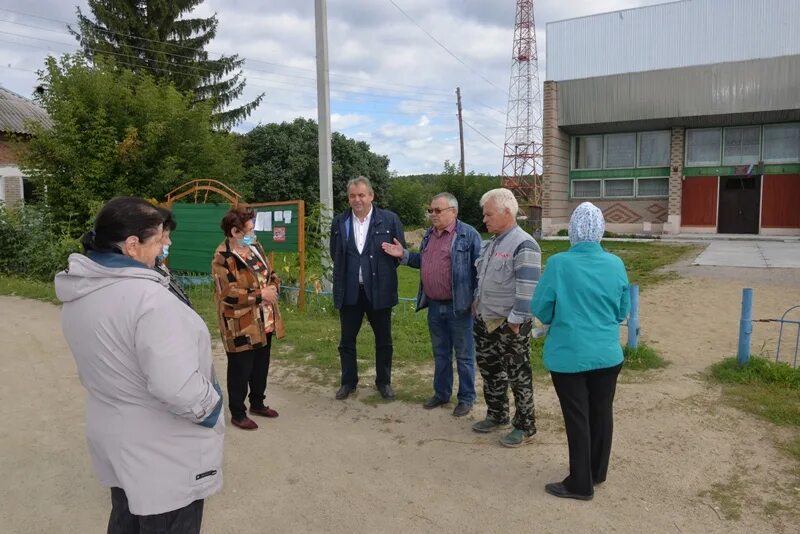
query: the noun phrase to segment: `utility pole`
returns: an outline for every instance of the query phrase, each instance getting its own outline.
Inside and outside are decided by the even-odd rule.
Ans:
[[[318,130],[319,178],[320,199],[322,210],[321,247],[323,254],[322,260],[324,273],[328,273],[331,260],[328,256],[328,248],[327,244],[329,228],[326,222],[333,217],[332,165],[329,77],[328,56],[327,13],[326,0],[315,0],[316,53],[317,65]],[[330,287],[331,281],[325,279],[326,290]],[[301,292],[306,289],[300,288]]]
[[[460,87],[457,87],[456,92],[457,99],[458,121],[459,126],[460,146],[460,170],[463,180],[465,176],[465,166],[464,143],[463,124],[462,113],[462,109]]]

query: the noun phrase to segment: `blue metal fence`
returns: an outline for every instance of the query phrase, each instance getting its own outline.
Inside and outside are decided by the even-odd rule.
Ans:
[[[744,288],[742,295],[742,304],[739,331],[739,340],[737,354],[737,360],[740,366],[749,363],[751,347],[751,336],[753,329],[753,323],[779,323],[780,325],[775,359],[776,363],[781,362],[781,351],[782,345],[786,356],[786,347],[783,337],[785,333],[790,335],[790,328],[785,325],[797,325],[797,331],[794,341],[795,345],[792,355],[786,357],[787,361],[793,368],[797,368],[798,358],[800,351],[800,320],[792,320],[788,318],[794,311],[800,309],[800,305],[793,306],[786,310],[780,318],[760,319],[752,319],[753,288]],[[796,314],[800,317],[800,310]]]

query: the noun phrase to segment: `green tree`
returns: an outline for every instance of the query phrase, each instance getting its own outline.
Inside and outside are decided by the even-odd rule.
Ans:
[[[290,123],[269,124],[256,127],[243,137],[243,144],[246,181],[251,189],[254,201],[273,201],[295,199],[304,199],[309,206],[319,201],[318,133],[316,121],[299,118]],[[332,137],[332,162],[334,209],[338,212],[348,207],[346,187],[347,181],[360,175],[368,176],[375,190],[376,203],[385,205],[388,177],[388,157],[373,153],[367,143],[350,139],[339,133],[334,133]]]
[[[216,35],[218,23],[217,15],[205,18],[190,18],[190,13],[204,0],[88,0],[91,17],[77,9],[78,21],[77,30],[70,29],[79,41],[87,57],[92,59],[103,55],[112,57],[117,63],[138,73],[149,73],[158,80],[167,80],[183,93],[193,93],[195,100],[201,102],[211,102],[214,110],[214,124],[226,128],[235,124],[248,116],[262,100],[263,93],[250,103],[226,110],[243,93],[245,82],[241,70],[244,60],[235,55],[211,59],[205,48]]]
[[[34,124],[34,134],[23,153],[22,167],[46,200],[56,223],[71,221],[77,224],[76,233],[90,217],[99,203],[117,195],[133,195],[160,199],[172,189],[191,179],[205,177],[221,179],[244,194],[238,181],[242,175],[241,157],[232,134],[211,130],[211,107],[209,103],[194,104],[189,96],[181,94],[170,83],[158,82],[148,75],[121,69],[102,60],[90,66],[79,56],[65,56],[59,61],[50,57],[39,75],[43,90],[37,97],[54,124],[49,130]]]
[[[425,225],[425,210],[428,202],[432,194],[429,189],[421,181],[398,178],[390,178],[389,183],[387,197],[387,207],[391,210],[397,213],[406,229]]]
[[[480,198],[487,191],[501,186],[501,176],[477,174],[473,171],[462,177],[457,166],[448,160],[443,163],[443,171],[439,174],[429,174],[402,176],[396,177],[391,180],[390,191],[390,198],[396,189],[403,191],[402,195],[408,195],[404,191],[412,186],[405,184],[420,184],[422,188],[423,205],[428,202],[433,195],[442,192],[448,192],[454,195],[459,203],[459,219],[473,226],[480,231],[485,231],[482,219],[482,209],[479,204]],[[401,209],[393,205],[392,210]]]

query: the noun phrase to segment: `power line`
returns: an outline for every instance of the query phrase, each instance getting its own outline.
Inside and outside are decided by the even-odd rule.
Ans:
[[[476,128],[474,127],[465,120],[464,119],[464,124],[466,125],[476,133],[482,137],[496,147],[501,150],[503,150],[504,149],[500,145],[493,141],[481,132]]]
[[[434,95],[429,95],[434,98],[420,98],[419,94],[424,97],[430,96],[423,93],[386,88],[381,86],[375,86],[346,82],[337,82],[337,85],[382,89],[397,93],[396,95],[385,95],[401,98],[440,103],[446,103],[450,101],[439,98]],[[68,43],[26,35],[0,31],[3,34],[57,44],[80,49],[81,45],[74,43]],[[151,52],[178,59],[186,59],[194,62],[194,57],[165,52],[142,46],[135,46],[134,48],[143,52]],[[294,74],[277,73],[252,68],[245,65],[242,70],[246,70],[268,74],[301,79],[315,82],[315,78],[301,76]],[[182,68],[189,69],[208,75],[215,71],[192,65],[182,65],[167,61],[159,61],[176,69]],[[59,35],[68,36],[68,34],[54,30],[0,19],[1,22],[53,32]],[[113,55],[127,58],[127,55],[116,52],[85,47],[85,49],[104,54]],[[372,94],[362,91],[350,91],[359,94]],[[147,59],[152,62],[160,60]],[[344,89],[337,89],[344,92]]]
[[[449,100],[436,99],[435,95],[395,89],[388,90],[399,94],[374,93],[335,88],[333,93],[354,95],[358,98],[349,100],[381,102],[388,100],[402,100],[410,102],[433,103],[449,103]],[[151,64],[150,67],[159,72],[173,72],[182,68],[184,72],[195,72],[205,76],[214,75],[214,71],[195,65],[183,65],[164,60],[152,59],[149,62],[167,66],[170,68],[162,68]],[[269,85],[255,83],[251,80],[261,80],[274,84],[290,86],[296,92],[298,84],[280,79],[260,77],[250,74],[247,78],[253,86],[278,91],[282,89]],[[9,32],[0,31],[1,34],[79,49],[80,45]],[[47,31],[59,35],[71,37],[71,35],[60,30],[0,18],[1,22],[23,27]],[[256,69],[246,65],[243,70],[263,73],[271,75],[313,81],[316,79],[292,74],[280,73]],[[68,28],[66,21],[31,14],[1,7],[0,10],[55,22]],[[166,56],[191,60],[195,57],[159,51],[139,45],[138,49],[144,52],[157,52]],[[129,59],[127,55],[112,51],[104,51],[86,47],[89,50],[119,57],[123,59]],[[476,105],[499,114],[504,115],[501,111],[480,102],[475,102]],[[12,41],[15,45],[52,51],[51,47],[45,48]],[[373,113],[413,115],[417,114],[399,111],[387,112],[370,111]],[[304,69],[259,60],[255,61],[298,70]],[[117,60],[119,65],[136,68],[142,65],[128,63]],[[425,113],[429,115],[443,115],[429,110],[422,110],[418,113]],[[181,45],[173,44],[172,46],[194,51],[195,49]],[[336,83],[340,85],[359,87],[356,83]],[[142,38],[141,40],[161,44],[161,41]],[[363,84],[366,88],[372,87],[384,90],[382,86],[371,86]],[[100,29],[112,34],[121,35],[121,33]],[[430,96],[434,98],[421,98],[417,95]],[[486,116],[487,119],[499,122]]]
[[[445,116],[450,114],[445,112],[439,112],[428,109],[421,109],[415,112],[395,110],[385,111],[370,109],[368,115],[399,115],[412,116],[416,117],[422,114],[429,116]],[[295,90],[286,89],[254,84],[255,87],[269,89],[273,92],[278,92],[296,95],[299,93]],[[2,68],[19,71],[37,74],[37,70],[9,65],[0,65]],[[268,93],[267,98],[268,102],[279,105],[287,105],[293,103],[286,101],[277,101],[271,98]],[[343,102],[351,102],[345,99],[340,99],[339,104]],[[129,64],[120,61],[120,65],[126,66]],[[340,112],[335,112],[344,115],[348,113],[347,111]],[[305,94],[312,96],[311,91]],[[1,39],[0,42],[9,42]]]
[[[377,101],[396,100],[434,104],[448,103],[442,100],[418,97],[402,94],[392,95],[335,88],[335,92],[355,95],[362,99],[377,99]],[[172,71],[185,72],[195,72],[206,76],[214,74],[213,70],[194,65],[180,65],[166,60],[148,59],[148,67],[158,71],[168,73]],[[4,35],[48,43],[56,44],[77,49],[82,48],[76,44],[8,32],[0,30],[0,35]],[[298,84],[287,81],[250,75],[247,80],[262,80],[277,84],[286,85],[298,88]],[[128,59],[127,55],[117,52],[100,50],[86,47],[90,51],[119,57],[123,60]],[[140,64],[116,60],[118,64],[134,68],[140,68]],[[12,44],[50,50],[50,48],[37,47],[29,44],[10,41]],[[145,48],[140,48],[145,51],[153,51]],[[161,68],[157,65],[167,65]],[[246,67],[245,70],[253,70]]]
[[[0,8],[0,11],[5,11],[7,12],[57,23],[67,29],[69,29],[69,22],[65,20],[46,17],[7,8]],[[315,73],[315,69],[308,69],[241,56],[245,60],[279,67],[283,68]],[[71,33],[65,33],[61,31],[4,19],[0,19],[0,22],[5,22],[22,26],[58,33],[72,37]],[[430,92],[433,91],[438,93],[443,96],[449,96],[449,92],[441,89],[403,84],[394,84],[397,85]],[[128,38],[133,36],[104,28],[97,28],[97,30],[107,34]],[[176,49],[183,49],[195,52],[195,48],[175,43],[169,43],[169,46]],[[136,40],[158,44],[165,44],[162,41],[136,36]],[[357,78],[339,73],[331,72],[332,76],[344,78],[357,79]],[[208,52],[221,57],[225,55],[219,52],[209,51]],[[166,55],[171,55],[177,57],[187,57],[163,52]],[[380,86],[372,86],[376,88],[385,88]],[[142,47],[136,47],[145,50],[149,49]],[[364,83],[360,79],[359,83]]]
[[[435,103],[449,103],[449,99],[442,99],[450,94],[439,89],[402,84],[392,84],[396,86],[403,86],[423,90],[428,92],[402,90],[383,86],[365,84],[362,79],[357,82],[335,82],[336,84],[358,88],[369,88],[390,91],[397,95],[367,93],[363,91],[349,91],[353,94],[410,100]],[[69,23],[64,20],[46,17],[8,8],[0,8],[3,11],[57,23],[69,30]],[[0,22],[46,31],[70,37],[72,34],[48,28],[0,18]],[[280,73],[258,69],[245,65],[244,70],[279,76],[315,81],[316,78],[299,76],[295,74]],[[307,72],[316,72],[310,69],[305,69],[242,56],[246,62],[255,62],[290,69]],[[192,60],[196,58],[155,50],[141,46],[136,47],[145,52],[155,52],[168,56]],[[21,37],[35,39],[80,49],[79,45],[14,34],[10,34]],[[505,117],[505,113],[477,100],[474,104],[499,114]],[[173,68],[194,68],[196,72],[203,72],[199,67],[163,62]],[[100,31],[110,34],[125,37],[131,36],[99,27]],[[194,51],[196,49],[175,43],[170,43],[171,47]],[[138,37],[137,40],[159,44],[163,44],[162,41]],[[342,74],[330,73],[334,76],[345,78],[356,79]],[[275,83],[289,84],[287,82],[269,79]],[[336,88],[338,92],[346,92],[349,90]],[[221,56],[220,52],[210,52]],[[211,70],[206,70],[206,74],[211,74]],[[103,52],[113,55],[115,52]],[[168,72],[165,68],[160,70]],[[128,65],[134,67],[137,65]]]
[[[479,72],[471,67],[442,43],[435,37],[417,22],[405,11],[392,0],[387,0],[396,8],[411,22],[427,35],[431,39],[451,56],[473,73],[490,85],[502,92],[504,91]]]

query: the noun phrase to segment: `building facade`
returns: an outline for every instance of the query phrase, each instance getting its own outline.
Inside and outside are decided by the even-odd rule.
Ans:
[[[542,229],[547,236],[566,228],[573,208],[587,199],[603,209],[609,231],[638,234],[705,233],[800,235],[800,36],[791,21],[800,20],[800,3],[795,0],[687,0],[551,23],[547,27],[547,80],[544,84]]]
[[[4,88],[0,87],[0,203],[11,206],[23,202],[25,198],[25,178],[18,164],[18,148],[30,138],[30,122],[37,122],[49,126],[51,122],[45,111],[30,100]]]

